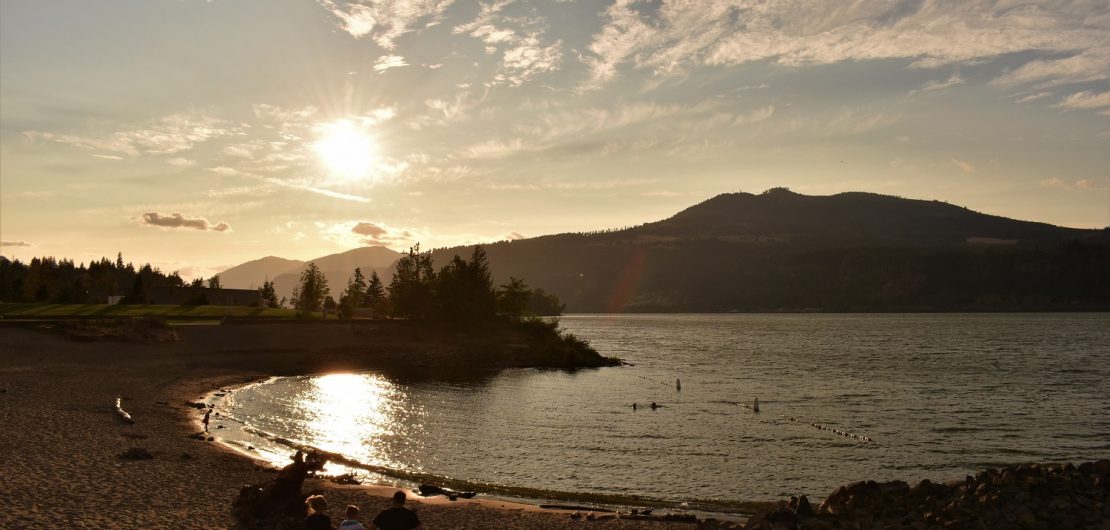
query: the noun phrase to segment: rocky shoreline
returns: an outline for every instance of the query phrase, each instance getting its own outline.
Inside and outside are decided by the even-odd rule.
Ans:
[[[1026,464],[983,470],[961,481],[944,484],[924,480],[912,486],[903,481],[882,482],[864,481],[838,488],[815,510],[805,497],[795,498],[754,515],[743,528],[749,530],[820,530],[840,528],[863,529],[922,529],[933,528],[983,530],[1008,528],[1026,530],[1110,529],[1110,459],[1078,464]]]

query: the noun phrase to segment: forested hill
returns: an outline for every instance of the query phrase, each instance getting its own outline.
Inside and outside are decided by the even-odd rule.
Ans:
[[[1071,310],[1110,309],[1110,238],[1105,230],[1080,230],[987,215],[938,201],[923,201],[865,193],[846,193],[830,196],[806,196],[779,188],[757,195],[742,193],[720,195],[683,211],[668,219],[618,231],[583,234],[564,234],[486,245],[487,253],[498,283],[513,275],[559,296],[571,312],[700,311],[955,311],[978,310]],[[445,263],[453,254],[469,255],[470,246],[435,250],[435,263]]]

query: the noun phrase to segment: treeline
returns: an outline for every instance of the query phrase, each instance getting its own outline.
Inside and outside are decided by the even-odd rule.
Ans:
[[[527,277],[557,293],[573,312],[655,312],[802,311],[815,310],[839,312],[910,311],[961,311],[1110,310],[1110,244],[1093,240],[1030,248],[955,246],[912,247],[871,245],[842,248],[817,248],[805,245],[734,241],[725,238],[707,237],[659,241],[572,239],[539,241],[531,240],[489,246],[490,262],[502,273]]]
[[[77,304],[104,303],[109,295],[125,295],[125,302],[136,301],[148,287],[181,287],[186,284],[176,271],[168,274],[148,264],[137,267],[129,262],[125,264],[121,253],[114,262],[106,257],[86,264],[77,264],[72,260],[51,257],[33,258],[28,264],[17,260],[0,259],[0,301],[30,303],[72,303]]]
[[[119,296],[121,304],[151,304],[150,290],[160,288],[189,288],[193,290],[185,305],[204,305],[208,303],[207,289],[221,289],[219,274],[206,279],[198,278],[186,283],[176,271],[167,274],[148,263],[137,267],[131,262],[124,263],[122,253],[118,253],[115,262],[105,257],[86,263],[77,264],[72,260],[49,257],[33,258],[28,264],[17,260],[0,259],[0,301],[14,303],[89,304],[104,304],[110,297]]]
[[[417,244],[399,259],[390,283],[386,286],[375,271],[368,278],[357,268],[336,301],[332,295],[325,276],[314,263],[308,263],[292,296],[292,304],[299,314],[308,315],[316,312],[335,313],[341,318],[351,318],[360,314],[376,318],[385,317],[456,322],[471,322],[491,319],[499,314],[512,317],[560,315],[565,307],[557,298],[541,289],[530,289],[523,280],[511,277],[507,283],[495,288],[484,247],[475,247],[469,260],[456,255],[444,266],[436,270],[430,252],[421,252]],[[261,289],[264,305],[278,306],[272,282],[266,281]]]

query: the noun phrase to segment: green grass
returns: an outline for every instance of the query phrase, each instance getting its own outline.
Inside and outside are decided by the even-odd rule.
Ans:
[[[96,304],[56,304],[0,303],[0,316],[29,318],[42,317],[126,317],[159,316],[171,318],[219,319],[227,316],[238,317],[277,318],[294,318],[295,313],[292,309],[205,305],[193,306],[167,305],[118,305]]]

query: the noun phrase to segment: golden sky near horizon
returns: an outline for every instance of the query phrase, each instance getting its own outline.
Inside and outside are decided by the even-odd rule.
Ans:
[[[267,255],[306,259],[374,243],[401,250],[418,241],[426,248],[624,226],[657,220],[719,193],[784,186],[806,194],[864,191],[951,202],[996,215],[1077,227],[1110,226],[1110,10],[1104,0],[1071,2],[731,0],[671,1],[238,0],[12,1],[0,3],[0,253],[8,257],[65,256],[82,261],[115,254],[194,277]]]

